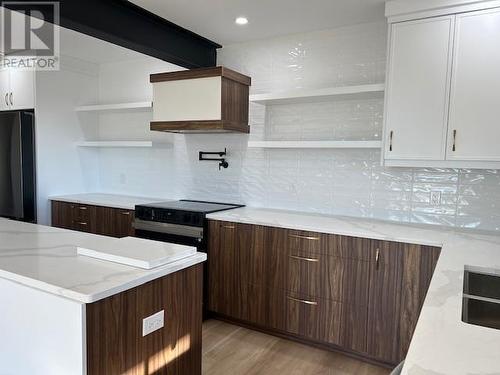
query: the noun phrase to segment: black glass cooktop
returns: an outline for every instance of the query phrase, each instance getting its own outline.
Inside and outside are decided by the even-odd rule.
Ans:
[[[229,204],[216,202],[212,202],[189,200],[180,200],[178,201],[172,201],[160,202],[149,204],[143,205],[151,208],[171,210],[186,211],[199,213],[203,213],[207,214],[220,211],[242,207],[245,205],[233,204]]]

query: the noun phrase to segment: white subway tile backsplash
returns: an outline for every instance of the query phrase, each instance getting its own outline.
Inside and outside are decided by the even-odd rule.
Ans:
[[[254,206],[373,218],[393,221],[500,230],[500,172],[495,170],[470,170],[422,168],[385,168],[380,165],[380,150],[323,150],[319,149],[289,150],[271,150],[247,148],[247,140],[380,140],[382,135],[383,98],[331,100],[306,103],[265,106],[250,102],[251,135],[182,135],[168,136],[173,144],[172,149],[129,151],[101,150],[101,190],[174,198],[187,198],[239,202]],[[219,51],[218,63],[252,76],[251,93],[266,93],[298,88],[315,88],[385,82],[386,23],[377,23],[282,37],[228,46]],[[198,162],[198,151],[219,151],[226,147],[228,151],[229,168],[219,172],[217,162]],[[430,192],[439,192],[442,196],[438,205],[431,205]],[[103,132],[115,121],[117,117],[105,120]],[[119,118],[120,129],[126,129],[127,118]],[[122,175],[126,176],[126,185],[120,183]],[[140,116],[133,116],[130,121],[140,121]]]

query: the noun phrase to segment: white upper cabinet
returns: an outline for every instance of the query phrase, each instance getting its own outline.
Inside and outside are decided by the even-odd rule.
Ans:
[[[450,81],[454,19],[453,15],[443,17],[392,24],[390,34],[390,48],[386,103],[385,152],[385,159],[436,160],[443,160],[445,155],[448,114],[449,83]]]
[[[456,22],[454,61],[452,81],[452,89],[450,105],[449,132],[447,159],[452,160],[487,161],[500,161],[500,8],[457,15]]]
[[[9,69],[2,69],[0,72],[0,110],[7,110],[30,109],[34,108],[35,104],[35,73],[31,70]]]
[[[7,110],[9,109],[9,104],[10,84],[10,74],[9,70],[5,69],[0,69],[0,111]]]
[[[11,109],[29,109],[34,108],[35,104],[35,74],[33,70],[28,70],[10,69],[10,83],[12,99],[11,105]]]
[[[447,8],[439,7],[428,12],[419,12],[412,15],[419,20],[409,20],[412,14],[401,10],[400,14],[389,14],[391,25],[388,63],[384,136],[384,165],[392,166],[441,167],[460,168],[500,168],[500,7],[487,9],[488,4],[482,2],[465,7],[458,5]]]

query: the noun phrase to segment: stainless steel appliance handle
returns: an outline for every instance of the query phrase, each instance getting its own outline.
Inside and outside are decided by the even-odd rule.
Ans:
[[[182,236],[196,238],[203,238],[203,228],[176,224],[148,221],[137,219],[135,219],[133,223],[134,229],[160,233],[177,235]]]

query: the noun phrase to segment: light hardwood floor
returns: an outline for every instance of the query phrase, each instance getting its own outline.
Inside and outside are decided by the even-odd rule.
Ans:
[[[338,353],[321,350],[297,343],[215,320],[204,321],[203,330],[203,375],[341,375],[386,375],[391,374],[389,370],[365,363]]]

